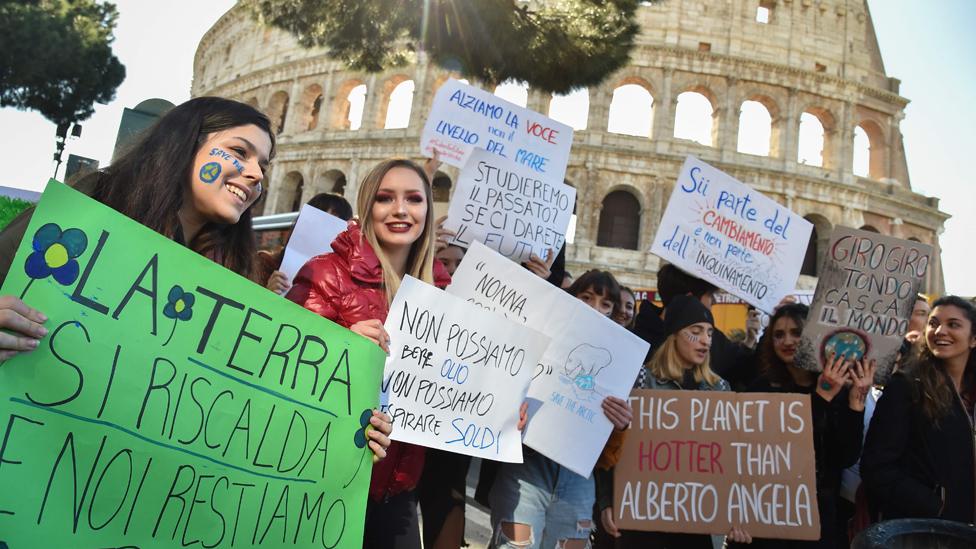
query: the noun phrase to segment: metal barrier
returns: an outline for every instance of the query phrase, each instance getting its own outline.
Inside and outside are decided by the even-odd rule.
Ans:
[[[874,524],[862,531],[853,541],[850,549],[976,549],[976,527],[958,522],[932,519],[897,519]]]

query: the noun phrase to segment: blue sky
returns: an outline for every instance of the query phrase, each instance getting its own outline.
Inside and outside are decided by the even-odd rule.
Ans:
[[[947,291],[976,296],[976,256],[968,244],[976,232],[976,204],[968,163],[975,147],[976,110],[968,99],[976,88],[976,34],[970,31],[976,23],[976,2],[969,0],[869,0],[887,73],[902,80],[901,94],[911,100],[902,127],[913,189],[923,194],[941,198],[941,208],[952,215],[941,238]],[[95,115],[85,123],[82,138],[69,141],[65,152],[94,158],[106,165],[111,155],[122,110],[150,97],[162,97],[177,104],[189,98],[193,56],[200,37],[235,2],[231,0],[175,0],[166,3],[166,9],[160,10],[158,4],[139,0],[118,0],[120,16],[114,51],[127,68],[127,77],[110,105],[97,105]],[[0,175],[0,185],[39,189],[53,172],[54,126],[37,114],[0,108],[0,144],[5,168]]]

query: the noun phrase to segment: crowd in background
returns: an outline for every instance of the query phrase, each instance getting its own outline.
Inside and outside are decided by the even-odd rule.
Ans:
[[[716,326],[711,310],[717,288],[668,264],[657,273],[660,306],[646,299],[636,304],[634,294],[607,271],[566,272],[564,248],[531,258],[524,267],[646,340],[651,347],[633,387],[648,389],[781,392],[809,394],[812,401],[817,498],[822,533],[818,541],[772,540],[752,537],[747,524],[733,527],[726,535],[725,544],[767,547],[847,547],[851,536],[871,522],[902,517],[934,517],[972,524],[976,513],[974,423],[976,396],[976,306],[954,295],[917,300],[893,376],[882,386],[874,385],[874,362],[829,356],[818,373],[802,369],[793,364],[809,307],[784,299],[760,339],[757,316],[751,314],[744,342],[733,342]],[[431,181],[436,159],[422,165],[406,159],[389,159],[375,166],[361,183],[355,207],[336,195],[316,196],[310,204],[352,222],[332,243],[333,253],[312,258],[291,282],[279,271],[281,252],[256,252],[250,209],[261,196],[265,172],[274,155],[275,141],[268,118],[247,105],[219,98],[197,98],[172,109],[119,160],[75,184],[78,190],[182,245],[389,350],[389,336],[382,326],[401,279],[408,274],[435,286],[446,287],[465,250],[448,244],[449,233],[433,215]],[[523,464],[482,464],[477,500],[490,508],[493,529],[491,547],[619,547],[712,548],[711,535],[621,531],[614,523],[612,492],[614,468],[631,420],[630,406],[622,399],[607,396],[601,410],[615,427],[591,476],[584,477],[525,447]],[[471,460],[467,457],[389,440],[391,419],[376,410],[369,435],[375,461],[367,506],[364,548],[458,548],[464,543],[465,480]],[[13,296],[1,296],[0,307],[0,360],[35,349],[47,332],[45,315]],[[31,216],[29,209],[0,234],[0,280],[5,279]],[[235,159],[224,164],[216,181],[203,175],[203,164],[224,161],[207,153],[217,148]],[[518,413],[524,426],[525,406]]]

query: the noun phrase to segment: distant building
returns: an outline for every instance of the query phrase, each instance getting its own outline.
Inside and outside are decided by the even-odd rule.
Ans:
[[[628,65],[599,85],[574,93],[572,100],[504,83],[495,93],[578,127],[565,180],[578,189],[575,241],[567,249],[567,267],[574,275],[595,267],[611,270],[631,288],[654,288],[659,259],[647,253],[685,154],[694,154],[789,207],[815,224],[799,286],[811,288],[831,229],[837,225],[856,227],[932,244],[940,255],[939,235],[948,216],[939,209],[939,199],[914,192],[910,184],[900,126],[908,100],[899,95],[899,81],[885,72],[867,3],[863,0],[773,1],[733,0],[726,2],[665,2],[640,6],[638,16],[643,29]],[[237,6],[226,13],[201,40],[195,56],[192,96],[217,95],[236,98],[265,110],[278,132],[278,154],[270,179],[263,213],[290,212],[318,192],[333,191],[354,199],[360,180],[377,161],[395,155],[418,156],[420,131],[437,87],[453,74],[430,64],[414,65],[377,74],[352,72],[322,49],[303,49],[287,32],[261,27]],[[444,212],[458,170],[446,166],[434,181],[436,208]],[[929,270],[926,291],[937,294],[944,290],[941,260],[935,260]],[[751,144],[738,137],[758,133],[769,138]]]
[[[97,160],[72,154],[69,154],[65,170],[64,181],[67,183],[71,183],[75,180],[80,178],[94,171],[98,170],[99,163]]]
[[[122,116],[112,157],[113,162],[140,133],[151,126],[166,112],[175,105],[165,99],[154,98],[143,101],[133,108],[125,108]]]

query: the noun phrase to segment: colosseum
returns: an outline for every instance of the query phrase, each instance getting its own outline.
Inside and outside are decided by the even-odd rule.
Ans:
[[[908,100],[899,95],[899,80],[886,74],[866,0],[736,0],[718,3],[701,0],[671,0],[638,8],[642,29],[629,64],[600,85],[559,96],[505,83],[495,93],[563,121],[577,129],[565,181],[578,189],[575,235],[566,252],[567,269],[574,274],[595,266],[612,270],[625,283],[636,288],[653,288],[659,259],[647,252],[685,155],[694,154],[789,207],[815,226],[798,286],[813,288],[821,253],[834,225],[857,227],[932,244],[939,254],[939,235],[948,216],[938,209],[938,199],[912,192],[900,126]],[[418,156],[420,134],[435,91],[452,73],[421,60],[409,66],[377,74],[352,72],[319,49],[303,49],[288,33],[260,26],[236,6],[221,17],[202,39],[195,56],[192,96],[219,95],[240,99],[268,112],[279,133],[278,152],[262,211],[267,214],[293,211],[316,192],[333,191],[354,199],[359,181],[375,162],[393,155]],[[446,166],[434,180],[437,211],[445,211],[457,170]],[[925,286],[933,294],[944,291],[941,261],[932,263]]]

